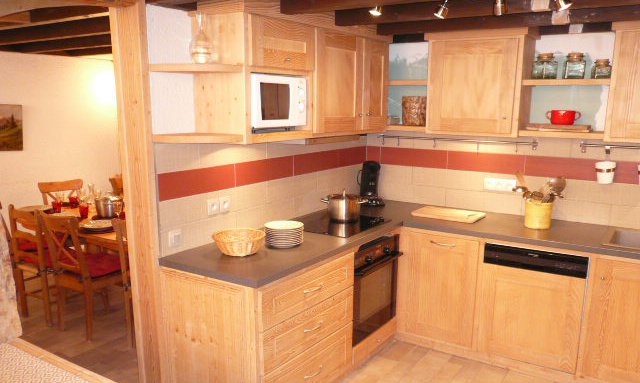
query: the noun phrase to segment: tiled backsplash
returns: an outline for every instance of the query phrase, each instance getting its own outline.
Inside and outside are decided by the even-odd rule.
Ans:
[[[640,229],[640,186],[638,182],[637,166],[640,161],[640,153],[636,151],[614,150],[610,158],[618,163],[615,184],[601,185],[595,182],[594,161],[604,160],[604,149],[590,149],[583,154],[579,147],[580,140],[558,139],[539,139],[539,147],[535,151],[528,147],[520,147],[517,154],[513,146],[498,146],[482,145],[478,148],[474,143],[439,142],[435,148],[432,141],[410,140],[401,140],[399,146],[396,140],[387,139],[383,145],[382,140],[375,136],[368,136],[367,159],[382,161],[380,194],[385,198],[403,201],[513,214],[524,214],[524,205],[519,193],[484,191],[484,177],[514,178],[515,170],[524,171],[529,188],[538,189],[549,176],[564,175],[569,179],[564,199],[556,202],[554,208],[554,218],[565,220],[628,227]]]
[[[155,152],[160,204],[159,211],[162,256],[209,243],[213,232],[227,227],[260,227],[268,220],[287,219],[321,209],[326,206],[319,200],[328,194],[340,192],[344,189],[351,193],[357,193],[358,189],[356,179],[357,173],[365,159],[365,138],[359,141],[318,145],[263,144],[246,146],[230,145],[194,145],[156,144]],[[231,199],[231,208],[229,212],[209,217],[206,210],[206,200],[228,195]],[[182,229],[182,245],[172,248],[168,247],[168,230]]]

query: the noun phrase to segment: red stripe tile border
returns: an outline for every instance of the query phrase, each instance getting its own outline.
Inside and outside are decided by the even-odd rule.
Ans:
[[[442,168],[446,168],[447,164],[447,151],[439,150],[418,149],[386,147],[382,147],[381,150],[380,163],[385,164],[411,166],[421,167]]]
[[[242,186],[282,178],[293,176],[293,156],[287,156],[261,160],[239,163],[235,165],[236,173],[236,186]]]
[[[214,167],[159,174],[158,179],[159,200],[161,201],[173,199],[220,190],[230,188],[235,186],[235,167],[233,164]]]
[[[360,164],[366,160],[366,147],[361,146],[357,147],[349,148],[338,150],[338,163],[339,167],[355,165]]]
[[[508,174],[513,174],[519,170],[522,171],[525,167],[525,156],[521,155],[502,154],[490,153],[462,152],[460,151],[450,151],[448,155],[448,160],[447,169],[460,170]]]
[[[294,175],[306,174],[319,171],[331,169],[339,167],[339,150],[330,150],[332,151],[327,151],[304,154],[294,156]]]
[[[526,156],[525,175],[543,177],[564,176],[569,179],[596,181],[595,164],[598,160],[588,159],[555,157],[535,156]]]
[[[370,146],[372,147],[367,146],[366,149],[366,159],[369,161],[375,161],[380,162],[381,160],[381,147],[375,146]]]

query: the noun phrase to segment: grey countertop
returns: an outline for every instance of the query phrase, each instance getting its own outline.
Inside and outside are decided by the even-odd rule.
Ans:
[[[487,213],[486,217],[473,224],[460,223],[434,219],[413,217],[411,212],[425,205],[392,201],[386,201],[386,206],[382,208],[364,208],[362,213],[374,215],[383,215],[388,221],[375,228],[347,239],[305,232],[303,244],[293,249],[279,250],[266,248],[253,255],[240,258],[224,256],[213,243],[161,258],[160,265],[166,267],[209,277],[254,288],[260,287],[324,260],[374,239],[402,225],[414,228],[471,236],[493,240],[514,242],[525,245],[535,245],[636,259],[640,259],[640,252],[625,251],[601,245],[609,228],[608,226],[554,220],[550,230],[536,230],[524,228],[522,216],[492,213]]]

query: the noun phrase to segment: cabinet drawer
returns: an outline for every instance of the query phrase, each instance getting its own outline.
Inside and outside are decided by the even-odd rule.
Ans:
[[[262,319],[263,329],[266,330],[283,321],[313,306],[353,285],[353,252],[305,273],[281,282],[276,283],[260,291],[258,297],[262,310]]]
[[[341,376],[350,368],[352,351],[352,325],[348,324],[338,331],[320,342],[281,368],[266,376],[265,383],[307,383],[320,382],[324,383],[333,381]]]
[[[266,372],[268,373],[275,368],[291,360],[320,341],[344,326],[352,323],[353,311],[353,290],[349,288],[292,318],[287,320],[265,332],[263,336],[264,366]]]
[[[315,32],[313,27],[293,22],[251,15],[251,65],[273,67],[298,70],[314,70],[315,43]]]

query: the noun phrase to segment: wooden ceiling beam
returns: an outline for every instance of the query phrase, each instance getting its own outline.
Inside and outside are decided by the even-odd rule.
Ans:
[[[552,26],[552,12],[539,12],[537,13],[509,14],[499,17],[493,16],[475,17],[427,21],[418,21],[397,23],[379,24],[377,28],[378,34],[385,35],[456,31],[478,29],[491,29],[521,27],[529,27]],[[570,24],[580,24],[640,20],[640,5],[631,5],[605,8],[575,9],[570,10]]]
[[[67,56],[77,57],[86,56],[90,56],[99,55],[112,54],[112,47],[98,47],[96,48],[92,48],[72,50],[63,50],[50,52],[46,53],[50,55]]]
[[[280,0],[280,12],[284,14],[290,14],[315,13],[357,8],[370,8],[376,5],[380,5],[403,4],[415,2],[417,0]]]
[[[5,50],[23,53],[37,53],[52,52],[64,50],[93,48],[98,47],[107,47],[111,46],[111,38],[110,34],[80,37],[55,40],[50,40],[21,44],[1,46],[0,49]]]
[[[193,11],[197,10],[197,1],[191,0],[146,0],[146,3],[165,7],[188,11]]]
[[[135,0],[2,0],[0,3],[0,16],[8,15],[21,12],[29,11],[34,9],[45,8],[71,6],[91,6],[114,7],[120,7],[129,6],[135,3]]]
[[[428,20],[438,20],[433,14],[440,1],[436,2],[417,2],[408,4],[390,5],[382,8],[382,16],[374,17],[369,14],[369,8],[341,10],[335,12],[336,25],[342,26],[365,25]],[[487,0],[483,1],[473,0],[456,0],[449,3],[449,11],[447,19],[470,17],[493,16],[493,1]],[[640,5],[640,0],[582,0],[574,2],[572,10],[579,9],[608,7]],[[508,0],[508,14],[531,13],[532,0]]]
[[[8,45],[48,40],[63,39],[63,38],[89,36],[105,34],[110,32],[109,19],[108,15],[101,17],[77,20],[59,23],[0,30],[0,45]]]
[[[32,23],[41,23],[50,21],[67,20],[78,18],[83,18],[98,14],[107,14],[109,9],[105,7],[85,6],[70,6],[68,7],[60,7],[36,9],[30,11],[30,18]]]

